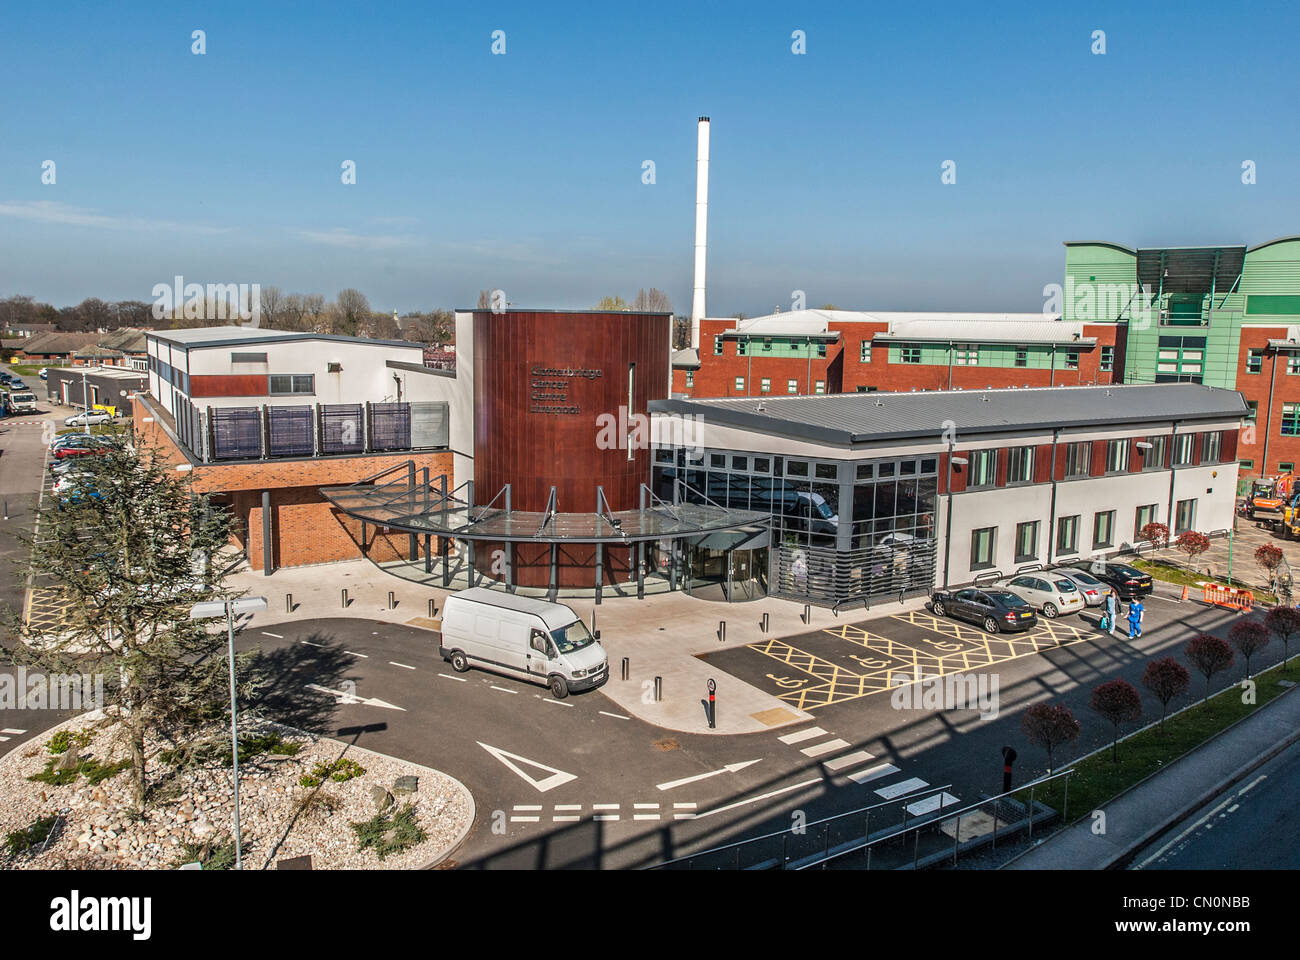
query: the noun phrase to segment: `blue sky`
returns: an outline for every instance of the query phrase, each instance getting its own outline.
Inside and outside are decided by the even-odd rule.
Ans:
[[[21,291],[62,306],[91,295],[148,300],[159,281],[246,282],[330,295],[354,285],[385,311],[473,305],[480,288],[502,288],[515,306],[586,308],[602,295],[660,286],[683,314],[690,309],[696,116],[712,116],[709,314],[765,313],[803,289],[810,303],[864,309],[1039,309],[1043,284],[1061,281],[1065,240],[1102,239],[1134,245],[1258,242],[1300,231],[1300,87],[1294,49],[1300,10],[1293,4],[1050,4],[696,3],[675,4],[9,4],[0,45],[0,296]],[[207,54],[190,53],[192,30],[206,30]],[[42,161],[56,161],[57,184],[41,185]],[[357,184],[340,183],[342,161],[356,161]],[[1242,160],[1256,162],[1257,184],[1241,184]],[[491,54],[492,31],[506,31],[506,55]],[[1095,29],[1106,31],[1106,55],[1089,52]],[[806,31],[807,54],[791,53],[793,30]],[[656,162],[656,184],[641,184],[642,161]],[[957,183],[939,182],[944,160],[956,162]]]

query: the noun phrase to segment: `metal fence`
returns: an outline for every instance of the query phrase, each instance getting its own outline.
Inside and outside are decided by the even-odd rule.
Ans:
[[[831,546],[781,544],[773,550],[771,580],[773,596],[838,606],[853,603],[861,603],[868,608],[875,601],[897,600],[910,595],[928,595],[934,584],[936,548],[933,541],[925,541],[905,548],[881,545],[843,552]]]

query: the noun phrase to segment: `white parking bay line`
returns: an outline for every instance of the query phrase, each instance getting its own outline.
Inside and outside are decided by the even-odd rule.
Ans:
[[[316,647],[323,647],[326,645],[322,644],[304,640],[300,640],[299,642],[306,645],[310,645]]]
[[[410,670],[414,670],[417,669],[413,666],[408,665],[392,661],[389,661],[389,664],[402,668]]]
[[[910,779],[891,784],[876,790],[875,793],[885,799],[893,799],[929,786],[927,782],[919,778],[910,778]]]
[[[829,769],[833,771],[837,771],[850,766],[854,766],[872,760],[875,756],[865,751],[857,751],[839,757],[824,761],[823,764]]]
[[[572,815],[554,815],[552,818],[552,822],[578,822],[582,819],[580,816]]]
[[[694,815],[693,819],[697,819],[721,813],[746,805],[757,802],[822,782],[820,776],[812,779],[804,781],[757,796],[749,798],[721,807],[716,808]],[[680,817],[685,815],[674,815]]]
[[[512,816],[509,822],[516,823],[533,823],[541,821],[539,816]]]
[[[543,702],[566,707],[573,707],[573,704],[562,701],[551,699],[544,699]]]
[[[620,808],[620,804],[616,803],[599,803],[597,804],[592,804],[593,810],[617,810]]]
[[[555,804],[555,810],[580,811],[582,808],[582,804]]]
[[[492,685],[491,689],[510,694],[516,694],[517,691]]]
[[[10,728],[4,728],[0,733],[12,735],[22,735],[26,733],[27,730]]]
[[[600,710],[599,713],[609,717],[627,720],[630,720],[631,718],[627,716]]]
[[[922,816],[947,806],[959,803],[959,799],[946,791],[907,805],[906,809],[912,816]]]
[[[790,745],[820,736],[826,735],[826,731],[819,727],[812,727],[779,737],[778,739],[785,744]]]
[[[520,812],[539,811],[543,809],[542,805],[532,805],[516,804],[513,808],[514,811]]]
[[[369,655],[363,654],[348,650],[343,651],[349,655],[360,658],[369,658]]]
[[[438,676],[443,678],[450,679],[460,682],[468,682],[467,678],[452,676],[454,675],[448,675],[444,673],[439,673]]]
[[[864,784],[873,780],[899,772],[899,768],[886,763],[882,763],[868,769],[848,775],[849,779],[859,784]]]
[[[279,639],[283,639],[284,637],[278,634],[266,631],[261,631],[262,635]]]
[[[813,745],[803,749],[800,752],[809,757],[816,757],[831,752],[840,750],[851,746],[848,742],[841,739],[834,739],[822,743]]]

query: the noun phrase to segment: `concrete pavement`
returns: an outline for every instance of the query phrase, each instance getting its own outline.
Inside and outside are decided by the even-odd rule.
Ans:
[[[1083,869],[1097,870],[1122,868],[1151,841],[1265,763],[1300,740],[1300,698],[1293,689],[1160,771],[1117,796],[1106,807],[1106,833],[1093,834],[1093,819],[1088,816],[1048,838],[1002,868],[1021,870]]]

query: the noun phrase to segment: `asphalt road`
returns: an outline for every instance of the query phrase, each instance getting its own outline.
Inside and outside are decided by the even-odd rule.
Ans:
[[[1294,814],[1295,798],[1300,795],[1300,746],[1292,746],[1247,777],[1244,781],[1209,802],[1157,839],[1136,859],[1131,869],[1154,870],[1300,870],[1300,825]]]

